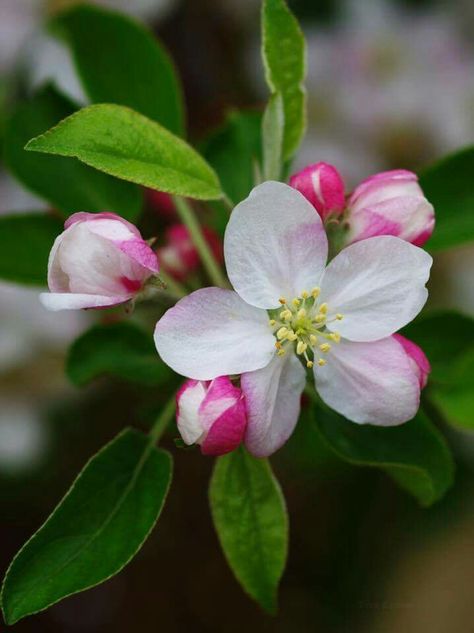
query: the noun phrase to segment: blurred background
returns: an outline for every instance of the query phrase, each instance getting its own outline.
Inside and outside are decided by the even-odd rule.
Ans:
[[[348,467],[327,452],[304,415],[290,444],[272,459],[289,507],[291,534],[289,564],[282,582],[278,618],[266,617],[243,593],[232,576],[219,549],[208,511],[207,488],[212,462],[195,451],[176,451],[175,479],[159,525],[134,561],[116,578],[14,626],[18,632],[47,633],[157,631],[237,631],[389,633],[469,633],[474,623],[474,503],[474,440],[466,433],[446,431],[458,463],[455,487],[434,508],[423,510],[379,471]],[[398,167],[416,170],[450,151],[474,143],[474,5],[471,0],[295,0],[289,4],[302,23],[308,43],[309,130],[295,167],[322,160],[336,164],[350,186],[376,171]],[[63,369],[66,348],[93,319],[89,314],[47,313],[38,302],[38,291],[0,282],[0,567],[2,574],[16,551],[50,513],[88,457],[128,424],[147,425],[157,395],[107,378],[81,391],[68,384]],[[168,47],[183,79],[191,138],[198,141],[221,122],[230,108],[260,108],[267,97],[259,54],[259,0],[104,0],[95,2],[129,13],[147,23]],[[42,28],[46,17],[73,2],[66,0],[0,0],[0,143],[8,114],[17,101],[48,81],[79,103],[87,102],[67,51]],[[431,288],[433,307],[454,307],[474,316],[473,247],[465,247],[437,256]],[[22,187],[0,164],[0,213],[41,210],[46,204]],[[150,204],[147,222],[157,221]]]

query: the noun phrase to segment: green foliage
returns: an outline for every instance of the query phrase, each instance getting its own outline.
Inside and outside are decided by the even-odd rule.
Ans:
[[[259,165],[261,157],[261,114],[253,111],[232,111],[228,115],[224,125],[208,137],[201,145],[201,151],[208,162],[213,166],[219,177],[226,195],[236,204],[247,196],[254,184],[255,172]]]
[[[288,520],[283,496],[267,460],[253,458],[241,448],[229,454],[217,459],[210,486],[210,500],[213,519],[226,558],[237,579],[248,594],[256,600],[263,608],[272,613],[276,611],[277,597],[277,587],[285,566],[287,554],[288,530]]]
[[[169,193],[200,199],[217,199],[222,195],[217,175],[201,156],[184,141],[175,136],[159,124],[124,106],[107,104],[89,106],[70,116],[45,133],[31,140],[26,146],[27,150],[74,157],[99,170],[119,178]]]
[[[112,375],[127,380],[148,385],[159,385],[164,383],[172,374],[171,370],[161,362],[158,356],[151,336],[139,327],[129,322],[120,322],[107,325],[95,325],[76,340],[70,348],[66,364],[66,372],[71,381],[80,387],[103,374]]]
[[[420,411],[414,419],[398,427],[379,427],[367,425],[359,425],[347,420],[333,411],[325,408],[318,408],[315,415],[317,426],[322,436],[332,450],[342,459],[356,465],[382,468],[401,486],[416,497],[422,506],[428,506],[441,498],[453,482],[454,468],[451,453],[442,436],[424,414]]]
[[[184,111],[181,87],[171,60],[154,36],[140,24],[123,15],[92,6],[80,5],[67,11],[54,20],[53,27],[71,48],[77,68],[85,89],[94,103],[109,102],[131,107],[147,117],[155,120],[175,134],[184,135]]]
[[[155,448],[148,438],[135,430],[126,429],[94,456],[79,475],[66,495],[47,520],[18,553],[7,572],[2,590],[2,607],[6,623],[13,624],[24,617],[38,612],[66,597],[94,586],[116,574],[130,561],[140,548],[158,519],[170,484],[172,467],[170,454]]]
[[[282,148],[284,128],[283,102],[280,93],[276,93],[271,96],[263,117],[262,126],[263,156],[263,180],[279,180],[281,176],[282,162]]]
[[[141,209],[141,193],[138,188],[105,175],[77,162],[57,156],[47,156],[25,152],[24,147],[27,141],[72,113],[76,108],[70,101],[49,86],[42,89],[34,97],[18,106],[8,123],[5,138],[5,158],[7,165],[16,178],[29,189],[49,202],[56,208],[68,215],[79,210],[94,211],[112,211],[131,221],[136,219]]]
[[[284,0],[264,0],[262,8],[262,53],[267,83],[272,93],[280,93],[283,101],[284,119],[284,132],[283,155],[284,160],[290,159],[295,153],[304,135],[306,127],[306,94],[303,84],[306,73],[306,47],[303,34],[295,18],[288,8]]]
[[[420,345],[430,361],[432,370],[429,381],[435,383],[445,381],[453,367],[464,353],[474,350],[474,319],[465,315],[452,311],[441,311],[421,316],[403,329],[403,335]]]
[[[450,155],[422,172],[420,179],[420,184],[428,200],[433,204],[436,215],[436,226],[433,235],[427,243],[428,250],[438,251],[471,242],[474,238],[474,190],[472,186],[472,175],[474,171],[474,147],[470,147],[457,153]]]
[[[456,358],[450,370],[445,376],[444,380],[432,386],[429,392],[430,399],[434,402],[446,421],[457,427],[474,430],[474,348],[472,345],[465,353]]]
[[[36,285],[47,285],[47,266],[49,253],[55,238],[63,229],[62,222],[51,216],[36,212],[30,213],[0,216],[0,278],[5,280],[23,284]]]

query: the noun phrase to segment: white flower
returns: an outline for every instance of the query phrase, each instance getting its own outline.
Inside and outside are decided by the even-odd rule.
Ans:
[[[419,405],[420,383],[416,372],[401,344],[391,335],[414,318],[425,304],[427,296],[426,284],[432,259],[426,252],[396,237],[380,236],[361,241],[346,248],[325,267],[328,253],[327,238],[320,218],[310,203],[297,191],[282,183],[266,182],[254,189],[249,196],[234,209],[227,227],[224,246],[227,271],[235,291],[213,288],[201,289],[184,298],[168,311],[157,324],[155,334],[156,347],[163,360],[178,373],[199,380],[209,380],[222,375],[242,374],[241,386],[247,402],[248,424],[244,443],[255,456],[266,456],[277,450],[291,434],[299,415],[300,397],[306,381],[305,365],[313,369],[317,391],[325,403],[354,422],[387,425],[401,424],[414,416]]]

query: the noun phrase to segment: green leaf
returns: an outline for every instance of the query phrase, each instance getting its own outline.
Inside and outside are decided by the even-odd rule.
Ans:
[[[0,278],[11,282],[34,285],[47,285],[47,268],[49,253],[56,237],[63,229],[62,222],[51,216],[36,212],[21,214],[9,215],[0,217]]]
[[[217,175],[201,156],[183,140],[175,136],[159,124],[124,106],[107,104],[86,107],[62,121],[52,129],[30,141],[26,146],[28,150],[77,158],[88,165],[119,178],[169,193],[200,199],[216,199],[222,196]]]
[[[282,148],[284,128],[284,118],[282,97],[280,93],[274,93],[270,98],[263,117],[262,126],[263,158],[263,180],[280,180],[282,165]]]
[[[254,184],[255,170],[261,159],[261,113],[251,111],[232,111],[228,115],[224,125],[212,133],[201,145],[201,151],[208,162],[213,166],[221,181],[223,189],[229,198],[236,204],[248,195]]]
[[[449,373],[460,357],[468,350],[474,350],[474,319],[453,311],[441,311],[421,316],[403,329],[403,335],[420,345],[430,361],[432,370],[430,377],[430,384],[445,381]]]
[[[474,428],[474,350],[472,347],[455,360],[450,372],[446,375],[444,381],[432,386],[429,392],[430,398],[435,404],[447,422],[459,428],[473,430]]]
[[[222,548],[229,564],[237,579],[247,593],[269,612],[275,612],[277,601],[277,587],[285,566],[288,543],[288,521],[283,495],[267,460],[253,458],[241,448],[229,454],[217,459],[209,490],[212,515]]]
[[[428,249],[432,251],[438,251],[474,241],[474,189],[472,185],[472,175],[474,171],[474,147],[470,147],[445,158],[425,170],[420,177],[420,184],[426,197],[434,206],[436,217],[436,224],[434,232],[427,245]]]
[[[323,438],[334,452],[342,459],[356,465],[378,467],[385,471],[405,489],[416,497],[422,506],[428,506],[441,498],[453,482],[454,468],[452,457],[443,437],[425,415],[420,411],[414,419],[398,427],[379,427],[367,425],[358,425],[346,419],[329,409],[318,408],[315,416],[317,426]]]
[[[1,598],[4,617],[8,624],[13,624],[22,618],[45,609],[63,598],[92,587],[115,575],[130,561],[140,548],[155,524],[161,512],[171,479],[172,465],[170,454],[156,449],[146,436],[132,429],[126,429],[94,456],[79,475],[66,495],[47,520],[17,554],[7,572],[3,585]]]
[[[128,17],[118,13],[91,6],[83,5],[75,7],[61,14],[52,23],[53,29],[66,40],[72,51],[76,65],[86,91],[93,102],[109,102],[127,106],[158,122],[175,134],[184,135],[184,113],[182,91],[171,59],[153,35],[141,25]]]
[[[31,99],[18,106],[7,125],[5,140],[5,160],[13,175],[34,193],[45,199],[58,209],[68,215],[79,210],[92,211],[112,211],[131,221],[136,219],[141,209],[141,193],[138,188],[105,175],[77,162],[60,157],[40,155],[26,152],[24,148],[27,141],[72,113],[76,108],[71,102],[51,87],[45,87]]]
[[[304,135],[306,124],[306,95],[303,83],[306,75],[306,46],[303,34],[296,19],[288,8],[285,0],[264,0],[262,8],[262,54],[267,83],[272,93],[281,93],[283,101],[284,119],[284,133],[283,156],[284,160],[290,159],[295,153]]]
[[[98,325],[94,326],[78,338],[70,348],[66,364],[66,372],[71,381],[77,385],[81,386],[104,374],[111,375],[127,380],[148,385],[161,385],[173,374],[169,368],[161,362],[155,348],[151,335],[129,322],[120,322],[107,325]]]

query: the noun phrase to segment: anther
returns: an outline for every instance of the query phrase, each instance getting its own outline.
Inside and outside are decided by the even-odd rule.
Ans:
[[[318,287],[314,287],[311,292],[311,294],[313,298],[317,298],[320,294],[320,288]]]
[[[343,315],[339,313],[336,314],[336,318],[337,320],[341,320],[343,319]]]
[[[319,358],[318,361],[318,365],[320,366],[324,366],[326,364],[326,360],[322,358]]]
[[[288,334],[287,335],[287,339],[292,342],[296,340],[298,337],[298,336],[293,330],[289,330]]]
[[[279,300],[279,302],[283,305],[285,305],[287,302],[285,298],[284,297],[280,297]]]
[[[308,291],[304,290],[301,292],[301,296],[303,299],[307,299],[309,296],[309,295]]]
[[[294,298],[292,301],[292,303],[295,307],[299,307],[299,306],[301,302],[298,298]]]
[[[314,365],[313,361],[308,360],[306,364],[307,368],[311,369],[313,366]]]
[[[289,331],[288,328],[287,328],[283,326],[277,331],[276,335],[279,340],[284,339],[287,335]]]
[[[339,343],[341,339],[341,335],[337,332],[332,332],[334,333],[329,334],[329,338],[334,341],[334,342]]]
[[[280,349],[277,351],[277,355],[279,356],[283,356],[285,354],[285,350],[284,349]]]
[[[319,307],[319,312],[322,314],[326,314],[328,310],[328,304],[326,303],[322,303]]]
[[[302,341],[299,341],[297,345],[296,351],[298,355],[299,355],[303,354],[306,350],[307,348],[307,344]]]
[[[276,341],[275,344],[275,348],[277,349],[281,349],[282,347],[282,343],[278,341]]]
[[[320,345],[319,348],[323,353],[327,353],[331,349],[331,345],[328,343],[324,343]]]
[[[310,342],[312,346],[316,345],[318,341],[318,339],[316,335],[312,334],[309,337]]]
[[[276,320],[272,319],[269,320],[269,324],[272,328],[276,323]]]
[[[289,320],[292,318],[292,314],[290,310],[286,309],[286,310],[281,311],[279,315],[282,320]]]
[[[297,318],[301,319],[305,317],[306,317],[307,314],[306,309],[302,308],[297,312]]]
[[[313,320],[317,323],[321,323],[325,321],[326,320],[326,316],[323,314],[317,314],[314,318]]]

